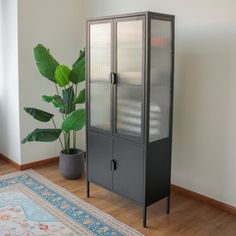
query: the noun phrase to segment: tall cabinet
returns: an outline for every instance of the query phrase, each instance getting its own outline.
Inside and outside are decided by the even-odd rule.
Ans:
[[[90,181],[139,204],[143,207],[143,225],[146,226],[146,210],[148,206],[162,199],[167,197],[167,213],[169,213],[170,191],[171,159],[172,128],[173,92],[174,50],[174,16],[170,15],[150,12],[135,13],[87,20],[86,72],[87,80],[86,89],[87,103],[87,196],[89,197]]]

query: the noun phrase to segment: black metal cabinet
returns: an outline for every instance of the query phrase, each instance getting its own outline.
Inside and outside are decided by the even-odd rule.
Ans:
[[[150,12],[139,13],[92,19],[87,21],[86,71],[87,121],[87,193],[89,197],[89,181],[93,182],[142,205],[144,210],[143,223],[146,227],[146,207],[163,198],[167,197],[167,212],[169,213],[171,158],[172,128],[173,93],[174,61],[174,16]]]

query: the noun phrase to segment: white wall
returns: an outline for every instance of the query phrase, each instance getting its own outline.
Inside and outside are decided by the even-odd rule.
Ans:
[[[28,106],[33,106],[57,114],[57,110],[51,107],[52,106],[41,101],[41,95],[52,95],[56,94],[54,84],[42,77],[39,73],[34,60],[33,49],[40,42],[50,49],[51,53],[55,56],[60,63],[71,65],[78,58],[79,50],[85,46],[82,41],[85,29],[84,18],[84,9],[82,0],[39,0],[19,0],[18,14],[19,20],[19,75],[20,97],[20,116],[21,138],[37,127],[52,127],[52,123],[39,123],[33,119],[23,111],[23,107]],[[52,143],[28,143],[21,146],[22,153],[21,162],[26,163],[49,158],[58,155],[61,148],[58,142]],[[83,149],[85,148],[84,129],[78,139],[78,146]],[[61,123],[61,117],[56,115],[56,122],[60,127]]]
[[[176,14],[176,54],[174,127],[173,154],[172,183],[176,184],[232,205],[236,206],[236,144],[236,112],[235,105],[236,95],[235,91],[236,85],[236,46],[235,42],[236,32],[236,16],[234,12],[236,7],[236,2],[232,0],[221,1],[217,0],[202,1],[184,0],[173,1],[169,0],[116,0],[49,0],[18,0],[19,36],[19,78],[20,100],[20,127],[18,108],[17,35],[16,25],[17,23],[16,0],[0,0],[1,6],[5,11],[0,13],[4,21],[2,30],[4,37],[3,44],[4,70],[0,82],[0,152],[12,158],[19,163],[26,163],[58,155],[60,148],[57,143],[41,144],[32,143],[21,146],[21,159],[20,154],[19,140],[38,125],[43,126],[32,119],[23,112],[23,106],[36,106],[53,112],[49,105],[42,103],[40,99],[41,95],[54,93],[54,87],[39,75],[34,62],[32,49],[39,42],[46,45],[61,63],[70,64],[77,58],[79,49],[84,46],[84,21],[87,16],[91,17],[148,10]],[[84,148],[84,133],[80,138],[80,147]]]
[[[2,99],[3,81],[3,54],[2,52],[3,48],[3,11],[2,0],[0,2],[0,96]],[[1,134],[1,130],[0,129],[0,134]],[[0,111],[0,115],[1,117],[1,113]],[[1,105],[0,108],[1,110]],[[1,128],[1,123],[0,126]],[[0,101],[1,103],[1,99]],[[1,139],[1,135],[0,136]],[[0,144],[1,146],[1,142]]]
[[[86,15],[90,17],[124,13],[144,11],[148,10],[176,15],[176,53],[174,125],[173,152],[172,183],[178,185],[232,205],[236,206],[236,110],[235,106],[236,96],[236,17],[235,11],[236,7],[236,2],[232,0],[221,1],[217,0],[180,0],[176,1],[170,0],[99,0],[86,0]]]
[[[20,144],[19,109],[19,99],[18,76],[18,48],[17,25],[17,0],[0,0],[0,38],[1,36],[0,45],[0,112],[0,153],[11,158],[16,162],[20,163]]]

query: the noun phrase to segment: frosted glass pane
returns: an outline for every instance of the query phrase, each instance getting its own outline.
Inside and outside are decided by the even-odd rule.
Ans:
[[[149,140],[150,142],[168,137],[169,135],[169,117],[170,97],[170,88],[166,87],[156,87],[155,89],[155,93],[151,93],[150,104],[150,125],[149,136],[150,136]]]
[[[142,91],[140,88],[125,86],[118,86],[117,89],[117,133],[133,136],[140,137],[141,135],[141,107],[142,95]]]
[[[107,130],[110,129],[110,84],[99,84],[91,83],[90,88],[90,124],[91,126]]]
[[[141,84],[142,78],[142,69],[143,37],[143,20],[138,20],[136,21],[118,22],[117,25],[117,70],[119,78],[119,83],[137,84]]]
[[[169,136],[169,119],[170,99],[171,71],[171,32],[171,22],[167,21],[157,20],[151,20],[151,62],[150,85],[150,119],[149,140],[150,142],[158,140],[165,138]]]
[[[91,81],[109,81],[109,77],[111,70],[111,23],[103,23],[101,24],[95,24],[90,26],[90,77]]]
[[[170,86],[171,70],[171,22],[167,21],[155,20],[151,20],[151,85],[163,85]]]

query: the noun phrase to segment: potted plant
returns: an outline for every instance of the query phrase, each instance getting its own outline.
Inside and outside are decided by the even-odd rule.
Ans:
[[[59,166],[61,174],[68,179],[73,179],[80,178],[83,172],[84,166],[84,155],[83,151],[76,148],[76,133],[83,128],[85,124],[85,108],[76,108],[80,104],[84,104],[85,100],[85,89],[78,91],[78,84],[85,80],[85,51],[81,50],[78,60],[73,64],[71,69],[65,65],[61,65],[57,61],[43,45],[39,44],[34,49],[34,55],[38,69],[41,75],[46,78],[55,85],[56,92],[54,96],[43,95],[42,99],[44,102],[51,103],[58,111],[61,115],[62,123],[60,127],[57,127],[54,119],[54,115],[36,108],[26,107],[24,109],[27,113],[40,122],[52,122],[52,128],[44,129],[38,128],[34,130],[23,139],[22,143],[35,141],[40,142],[51,142],[57,140],[59,140],[62,149],[60,153],[60,159]]]

